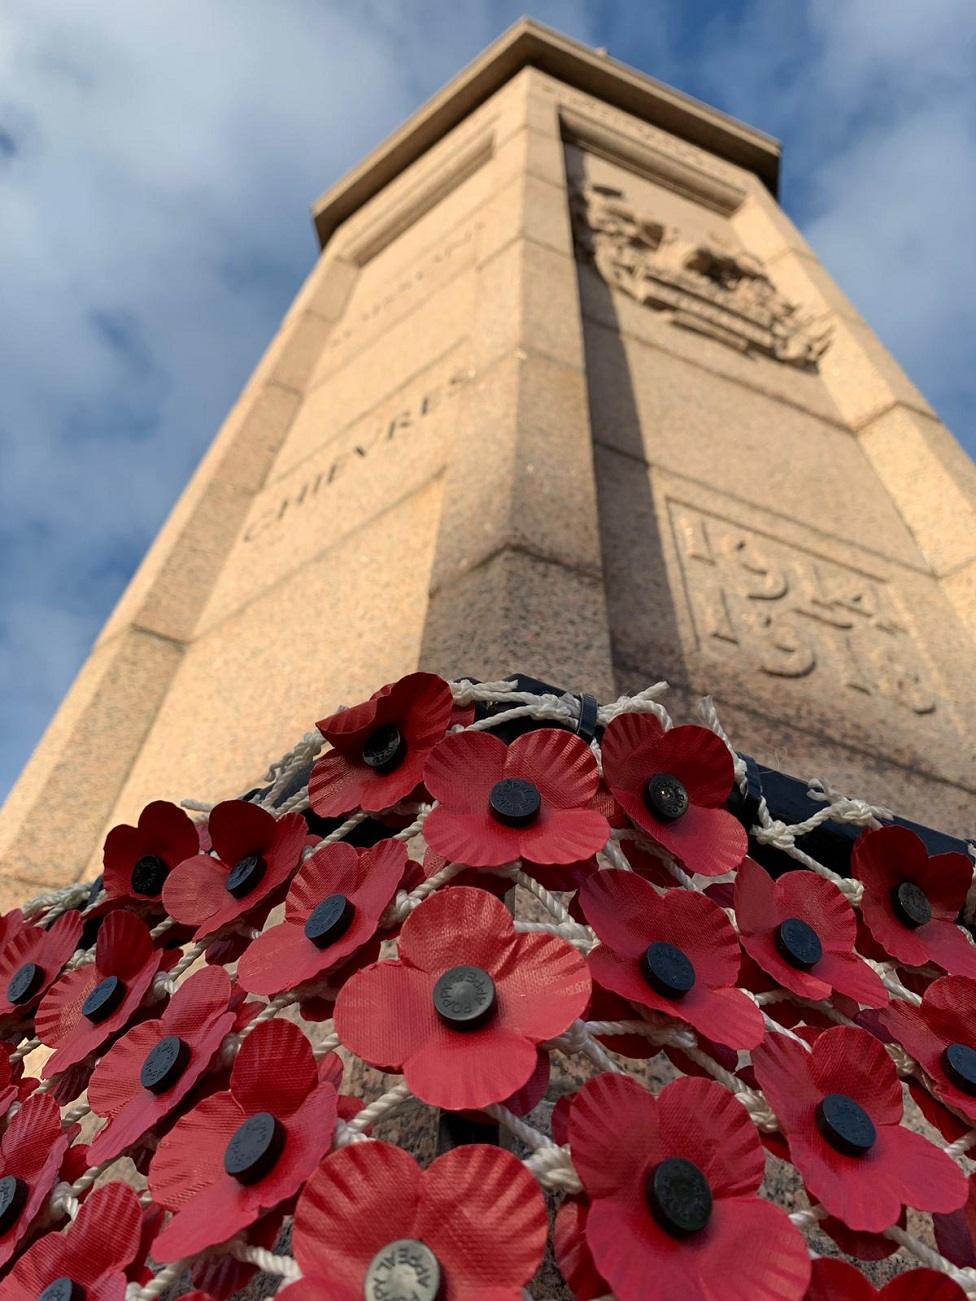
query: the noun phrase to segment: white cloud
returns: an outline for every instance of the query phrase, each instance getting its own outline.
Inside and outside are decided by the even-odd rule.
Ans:
[[[6,0],[0,43],[0,228],[3,232],[0,422],[0,539],[5,591],[0,613],[0,788],[15,775],[128,576],[211,437],[315,255],[308,203],[520,14],[521,0],[419,0],[146,0],[122,7],[113,0]],[[827,263],[926,390],[950,414],[975,396],[962,349],[973,334],[971,231],[974,225],[972,48],[976,14],[969,0],[866,0],[684,4],[546,0],[536,16],[778,133],[787,141],[786,194]]]

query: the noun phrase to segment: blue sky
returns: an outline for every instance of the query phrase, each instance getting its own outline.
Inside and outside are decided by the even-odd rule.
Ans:
[[[316,254],[309,203],[522,12],[516,0],[144,0],[126,6],[105,0],[0,0],[0,793],[14,780],[135,567],[247,376]],[[959,0],[538,0],[533,15],[782,138],[785,149],[783,202],[846,291],[971,452],[976,451],[976,256],[976,4]]]

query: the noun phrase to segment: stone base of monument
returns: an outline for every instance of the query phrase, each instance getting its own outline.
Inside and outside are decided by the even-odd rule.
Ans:
[[[100,881],[50,894],[3,918],[0,944],[1,1081],[6,1119],[0,1150],[0,1266],[4,1297],[262,1297],[435,1297],[812,1298],[865,1295],[865,1275],[894,1298],[976,1296],[970,1150],[976,1139],[976,960],[972,845],[835,790],[825,778],[803,782],[738,752],[707,698],[691,724],[671,719],[664,682],[609,703],[517,675],[490,684],[414,673],[320,722],[237,801],[149,804],[136,824],[109,832]]]

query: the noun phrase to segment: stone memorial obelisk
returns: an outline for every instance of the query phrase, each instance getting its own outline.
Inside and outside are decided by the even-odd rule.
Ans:
[[[313,207],[321,254],[255,372],[106,626],[6,805],[0,836],[4,909],[39,891],[98,874],[105,831],[156,798],[217,800],[245,790],[317,719],[415,668],[494,679],[514,669],[606,699],[665,677],[685,700],[710,691],[737,746],[800,776],[827,775],[837,785],[947,831],[970,831],[976,756],[976,469],[831,279],[775,200],[779,146],[764,134],[531,21],[520,21]]]

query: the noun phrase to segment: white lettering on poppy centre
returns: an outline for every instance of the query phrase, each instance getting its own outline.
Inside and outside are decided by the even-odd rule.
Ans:
[[[273,504],[262,509],[249,520],[242,535],[242,542],[250,543],[292,523],[306,507],[312,505],[353,466],[382,454],[382,450],[411,430],[421,426],[445,402],[451,399],[470,378],[470,372],[458,368],[442,383],[431,387],[414,402],[405,406],[390,416],[378,417],[365,436],[339,451],[332,450],[315,459],[300,483],[286,492]]]
[[[703,651],[714,656],[736,655],[752,663],[762,674],[781,679],[801,679],[824,673],[850,691],[890,699],[916,715],[934,714],[938,705],[922,655],[890,583],[672,500],[669,510],[694,625]]]

